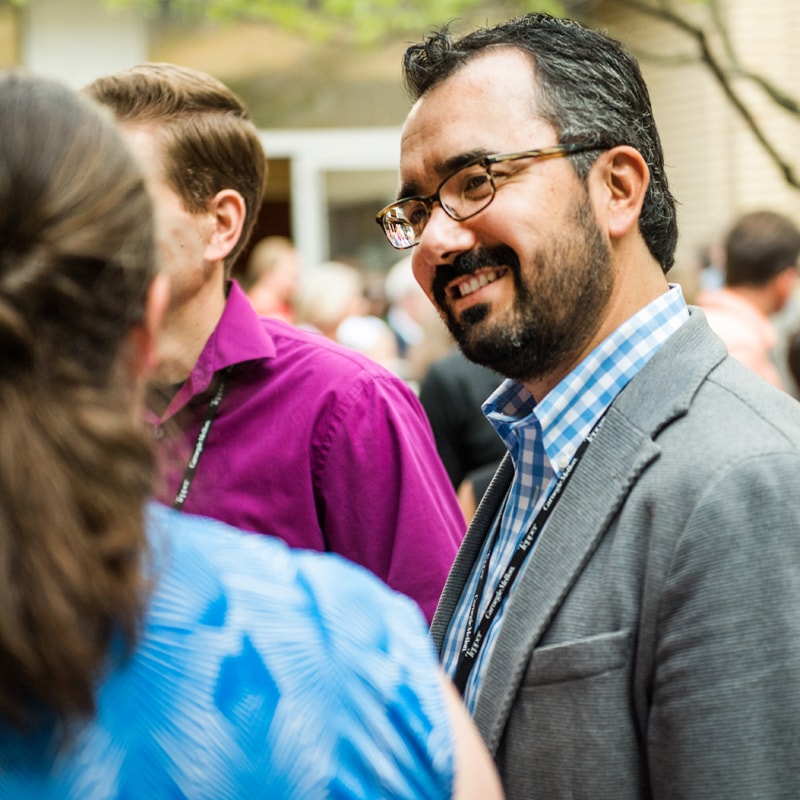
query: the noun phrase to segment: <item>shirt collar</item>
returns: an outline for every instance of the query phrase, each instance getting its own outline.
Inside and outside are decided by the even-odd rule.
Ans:
[[[236,281],[228,283],[228,295],[223,313],[216,327],[207,341],[190,374],[171,401],[161,417],[150,411],[148,417],[153,424],[157,424],[175,414],[193,398],[202,395],[208,391],[216,374],[230,366],[258,359],[273,358],[276,354],[275,344],[249,300]]]
[[[216,373],[230,366],[257,359],[272,358],[275,354],[275,343],[264,327],[246,295],[235,280],[228,283],[228,296],[222,317],[206,343],[187,381],[192,396],[200,394],[208,389]]]
[[[538,403],[523,385],[509,379],[505,380],[483,405],[484,413],[504,441],[516,464],[526,437],[530,442],[530,427],[541,429],[541,442],[548,459],[558,473],[564,469],[582,441],[589,433],[619,393],[661,346],[690,316],[679,285],[670,285],[670,289],[633,315],[602,342]]]

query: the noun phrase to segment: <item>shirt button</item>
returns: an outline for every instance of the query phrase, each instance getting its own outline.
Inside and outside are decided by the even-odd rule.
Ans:
[[[155,439],[158,440],[162,440],[164,436],[164,431],[162,427],[156,427],[154,430],[153,434]]]
[[[557,457],[556,465],[559,472],[563,472],[569,466],[570,460],[565,454],[562,454]]]

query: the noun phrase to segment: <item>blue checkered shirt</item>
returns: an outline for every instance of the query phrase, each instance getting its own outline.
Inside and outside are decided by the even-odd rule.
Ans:
[[[445,639],[442,655],[443,667],[452,677],[455,673],[469,609],[494,530],[499,523],[500,529],[489,563],[488,576],[475,620],[477,626],[494,591],[519,542],[529,528],[562,471],[567,467],[578,448],[619,393],[661,346],[688,318],[688,310],[679,285],[672,285],[670,290],[632,316],[607,338],[538,403],[525,387],[511,380],[505,380],[483,405],[483,411],[505,443],[515,464],[515,475],[504,505],[494,522],[456,608]],[[495,615],[486,640],[467,682],[464,698],[470,712],[474,711],[481,672],[493,648],[500,626],[506,601]]]

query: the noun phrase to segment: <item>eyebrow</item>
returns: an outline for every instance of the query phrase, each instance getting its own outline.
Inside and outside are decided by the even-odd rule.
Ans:
[[[437,164],[435,168],[435,172],[440,181],[457,171],[461,168],[466,165],[498,151],[484,148],[476,148],[472,150],[458,154],[447,159]],[[404,182],[400,187],[396,200],[412,197],[421,196],[418,183],[413,182]]]

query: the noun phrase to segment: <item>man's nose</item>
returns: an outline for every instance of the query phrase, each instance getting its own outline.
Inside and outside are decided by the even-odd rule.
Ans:
[[[468,220],[460,222],[451,218],[443,209],[439,203],[435,203],[431,210],[429,219],[420,236],[418,247],[421,256],[430,263],[440,263],[450,260],[460,253],[472,249],[475,244],[475,238]]]

